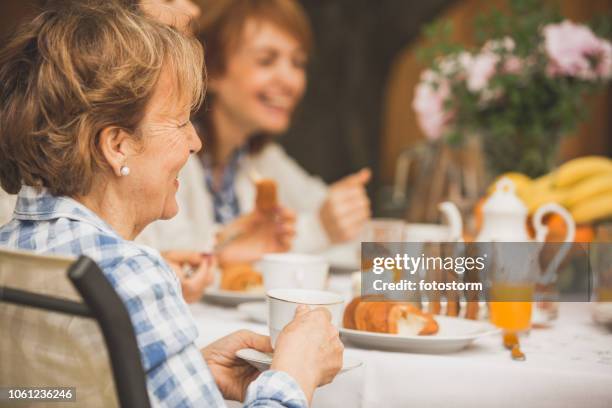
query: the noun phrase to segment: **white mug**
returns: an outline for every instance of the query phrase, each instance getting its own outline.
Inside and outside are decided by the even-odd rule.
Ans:
[[[274,289],[268,291],[266,295],[268,306],[268,322],[271,340],[274,349],[277,337],[284,327],[293,320],[296,308],[301,304],[309,306],[312,308],[321,307],[325,307],[330,311],[332,318],[331,322],[334,326],[339,327],[341,319],[344,300],[341,295],[331,292],[300,289]]]
[[[263,273],[264,286],[266,290],[281,288],[295,288],[304,289],[321,290],[325,288],[327,281],[329,266],[324,257],[313,255],[284,253],[282,254],[269,254],[264,256],[258,263],[258,268]]]

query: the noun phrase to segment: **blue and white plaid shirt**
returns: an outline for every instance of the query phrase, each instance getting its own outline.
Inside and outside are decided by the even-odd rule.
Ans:
[[[0,245],[16,249],[31,250],[36,252],[78,256],[84,254],[96,261],[125,304],[132,320],[147,377],[148,392],[154,406],[175,407],[216,407],[224,405],[223,398],[200,352],[193,343],[198,333],[189,309],[182,298],[180,284],[175,275],[155,250],[121,238],[111,227],[85,206],[68,197],[53,197],[46,190],[25,186],[20,191],[12,221],[0,228]],[[266,371],[248,387],[245,405],[251,407],[306,407],[307,403],[303,392],[296,382],[286,373],[275,371]]]

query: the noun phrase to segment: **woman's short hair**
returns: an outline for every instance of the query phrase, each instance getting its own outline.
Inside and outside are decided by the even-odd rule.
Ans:
[[[246,24],[250,20],[271,23],[287,33],[296,40],[308,56],[311,52],[313,47],[313,37],[311,27],[307,16],[304,10],[297,0],[213,0],[205,2],[205,12],[200,19],[198,29],[198,36],[204,45],[206,52],[206,61],[208,74],[213,77],[223,75],[231,53],[239,46]],[[214,152],[217,145],[214,126],[211,122],[212,117],[204,106],[198,114],[201,129],[200,136],[203,140],[207,152]],[[251,137],[248,143],[249,153],[258,153],[271,139],[271,135],[257,134]],[[210,106],[214,106],[214,95],[209,95],[207,99]]]
[[[107,126],[117,126],[138,137],[138,129],[163,68],[167,67],[174,73],[181,99],[188,100],[193,110],[198,108],[203,98],[205,79],[202,48],[198,41],[185,35],[170,27],[153,21],[132,8],[122,6],[116,1],[73,1],[59,2],[23,26],[0,52],[0,186],[9,193],[17,193],[22,184],[45,187],[53,194],[71,196],[88,194],[97,173],[108,168],[98,144],[99,133]]]

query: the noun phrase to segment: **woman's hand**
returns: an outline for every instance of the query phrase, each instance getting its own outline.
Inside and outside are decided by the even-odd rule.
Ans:
[[[198,301],[202,296],[205,289],[213,282],[214,278],[213,265],[214,267],[214,258],[209,255],[193,251],[166,251],[161,254],[166,261],[176,274],[181,282],[182,292],[184,298],[187,303],[192,303]],[[191,268],[194,272],[188,275],[185,270]]]
[[[243,401],[249,384],[259,376],[259,371],[244,360],[236,357],[236,352],[241,349],[248,348],[252,348],[262,352],[272,352],[270,337],[257,334],[247,330],[240,330],[222,338],[202,349],[202,354],[224,398],[230,400]]]
[[[220,263],[249,263],[260,259],[263,254],[273,252],[283,252],[289,250],[295,234],[295,214],[287,209],[280,207],[270,214],[265,214],[257,210],[240,217],[220,231],[217,236],[217,243],[223,245],[217,255]],[[227,245],[223,244],[224,240],[231,239],[233,234],[237,234],[236,238]]]
[[[331,324],[331,313],[326,309],[321,307],[311,310],[307,306],[301,305],[297,308],[293,321],[288,324],[278,336],[271,368],[275,370],[283,371],[291,375],[301,387],[310,403],[315,389],[319,386],[330,383],[342,367],[344,346],[340,340],[337,328]]]
[[[371,217],[370,202],[366,194],[365,186],[371,178],[371,173],[369,169],[363,169],[358,172],[348,176],[331,185],[327,198],[320,210],[320,218],[329,238],[332,243],[338,243],[347,241],[355,238],[359,233],[363,225]]]

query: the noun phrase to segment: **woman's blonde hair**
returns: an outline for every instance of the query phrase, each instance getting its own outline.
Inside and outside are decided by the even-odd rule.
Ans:
[[[168,67],[175,75],[180,96],[190,101],[193,111],[198,108],[203,98],[205,81],[202,48],[198,41],[114,1],[74,1],[61,3],[43,12],[23,27],[0,53],[0,186],[9,193],[17,193],[22,184],[46,187],[54,195],[85,195],[90,191],[95,175],[108,166],[98,145],[99,134],[107,126],[119,126],[137,137],[137,130],[164,66]]]

